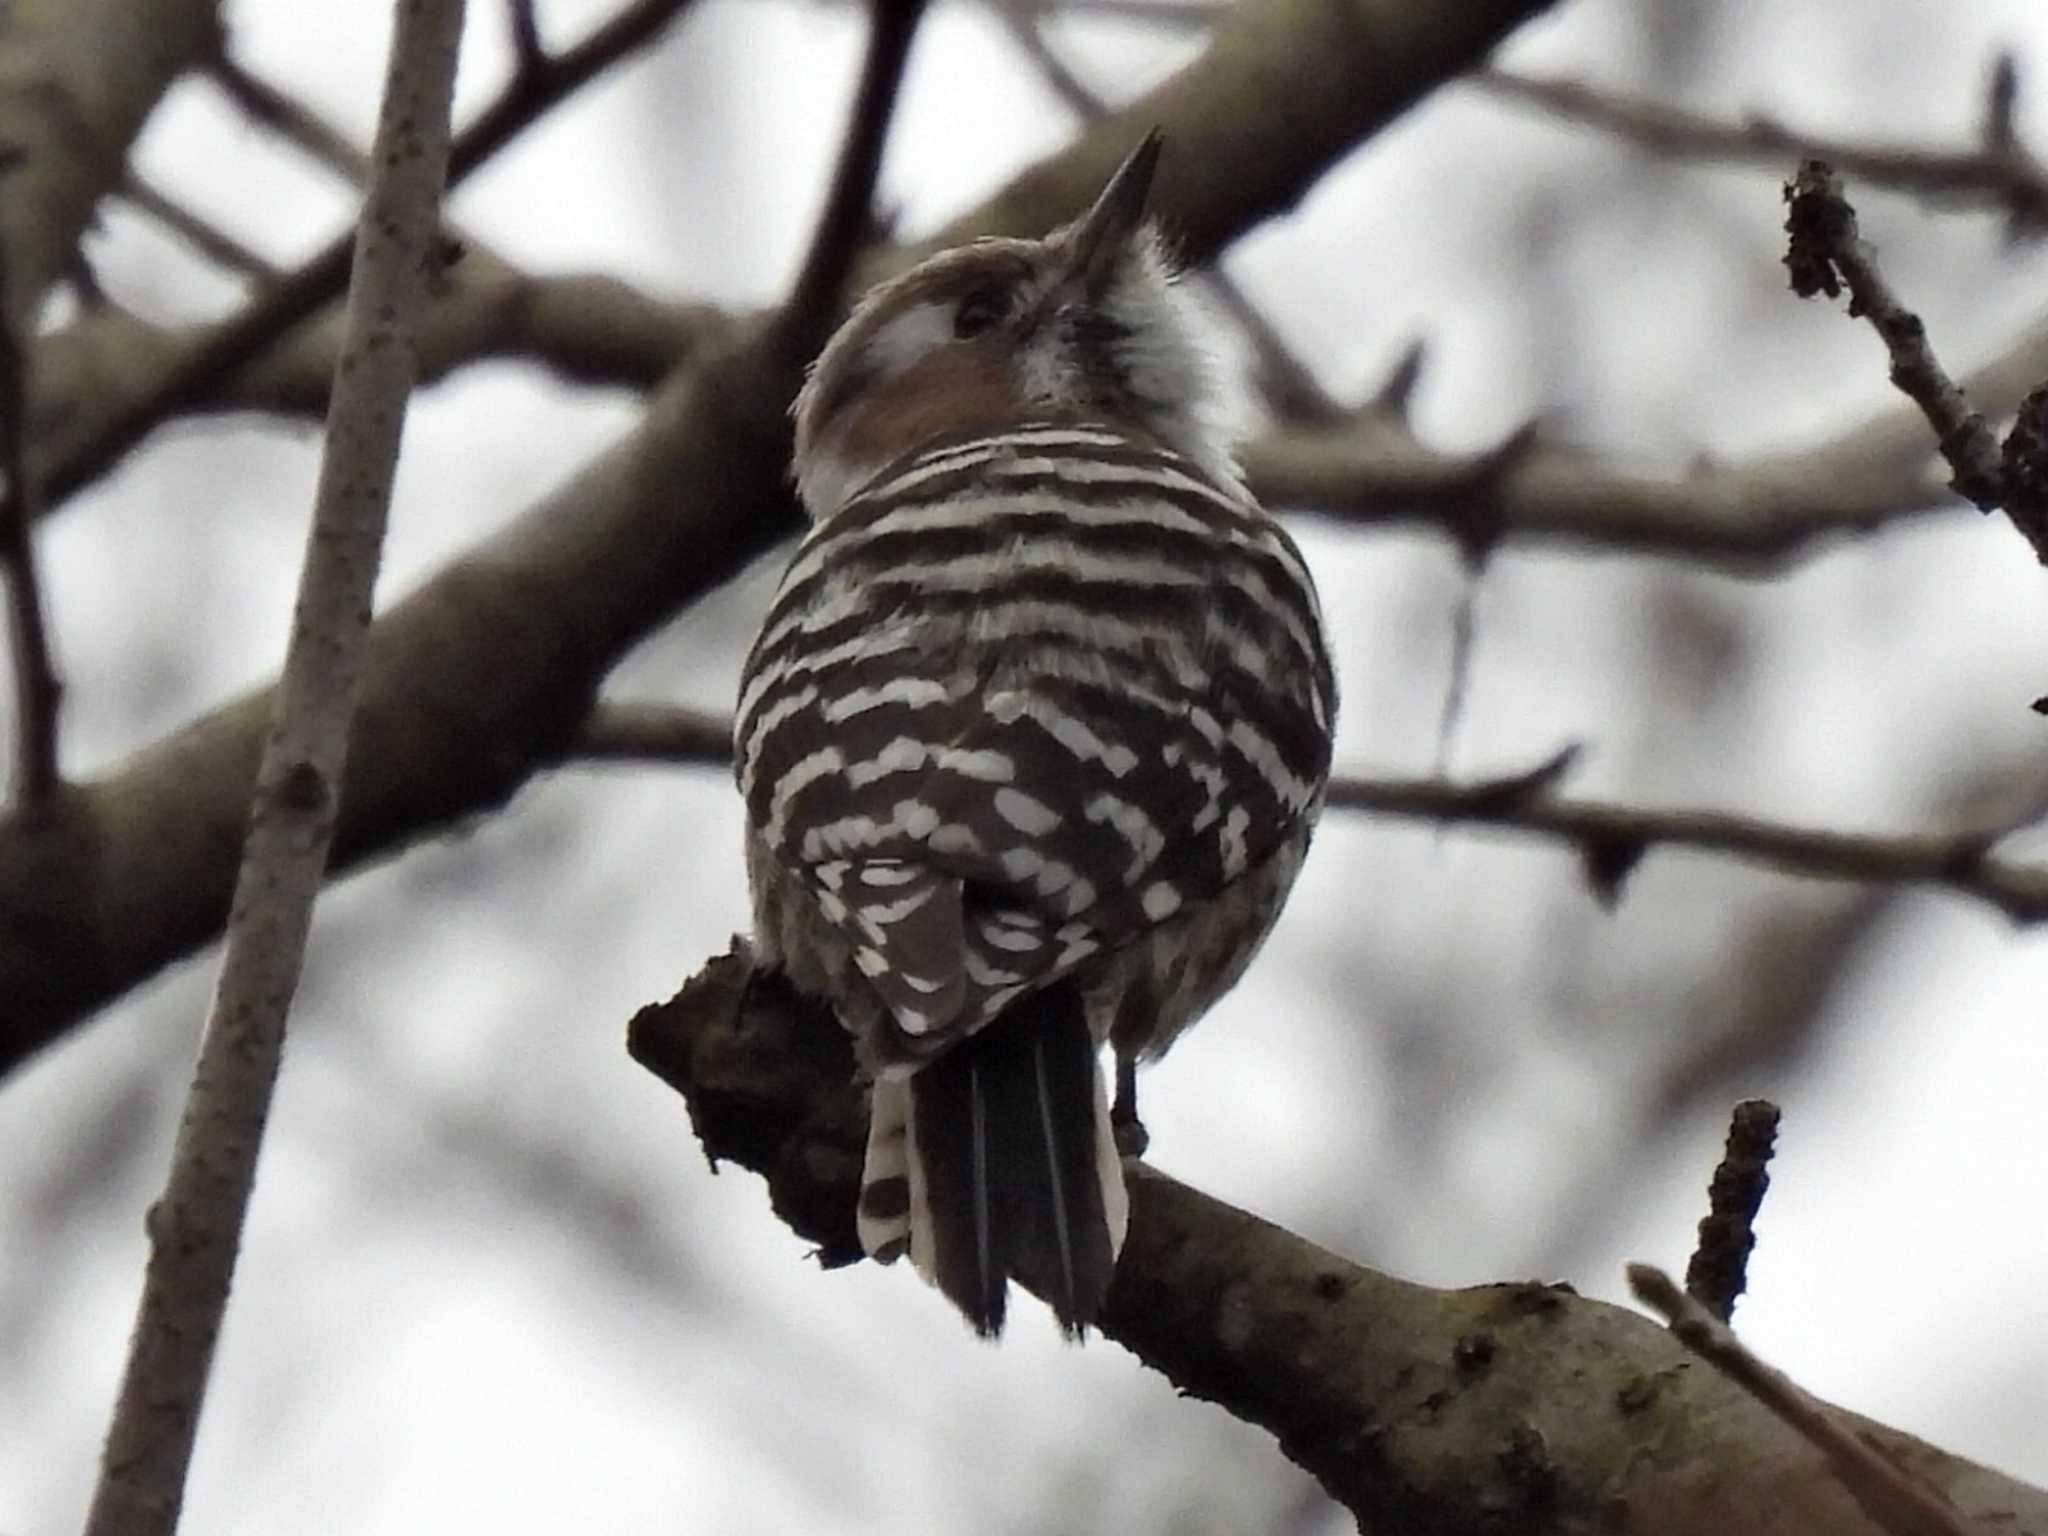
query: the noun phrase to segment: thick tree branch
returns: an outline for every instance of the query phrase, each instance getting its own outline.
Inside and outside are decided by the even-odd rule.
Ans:
[[[599,682],[625,651],[794,525],[787,493],[787,406],[797,377],[752,346],[735,343],[674,380],[653,401],[644,424],[510,527],[384,614],[373,629],[351,775],[331,867],[337,873],[499,804],[532,775],[560,761],[586,717]],[[0,819],[0,1071],[22,1059],[110,998],[219,933],[233,871],[239,808],[247,796],[268,693],[255,693],[122,762],[106,779],[67,792],[44,820]],[[1125,115],[1197,145],[1240,106],[1272,95],[1289,108],[1243,106],[1248,142],[1272,154],[1226,179],[1187,174],[1157,188],[1172,221],[1213,243],[1190,254],[1208,259],[1378,123],[1470,63],[1547,0],[1466,0],[1441,7],[1363,1],[1336,11],[1319,0],[1250,0],[1233,12],[1216,48]],[[966,225],[1042,231],[1081,209],[1129,138],[1114,123],[1023,177]],[[1313,105],[1334,113],[1350,137],[1303,119]]]
[[[1131,1161],[1131,1225],[1101,1329],[1176,1386],[1265,1428],[1371,1531],[1430,1533],[1525,1530],[1655,1536],[1868,1536],[1857,1507],[1822,1453],[1742,1390],[1714,1373],[1689,1369],[1680,1343],[1638,1315],[1576,1296],[1568,1287],[1523,1283],[1437,1291],[1376,1274]],[[844,1031],[736,952],[713,962],[672,1002],[643,1010],[628,1031],[633,1056],[683,1094],[706,1153],[764,1174],[774,1210],[830,1264],[857,1259],[853,1220],[865,1116]],[[1851,1421],[1992,1531],[2048,1536],[2048,1495],[1866,1420]],[[935,1302],[932,1326],[953,1326]]]
[[[1293,353],[1267,318],[1221,266],[1211,266],[1198,274],[1220,307],[1227,312],[1250,345],[1256,360],[1255,381],[1269,408],[1282,419],[1312,421],[1330,420],[1340,411],[1306,364]],[[1095,124],[1110,113],[1112,106],[1065,63],[1044,34],[1044,20],[1056,7],[1035,5],[1029,0],[991,0],[990,10],[1051,91],[1075,111],[1083,123]]]
[[[1552,0],[1439,0],[1419,4],[1406,0],[1254,0],[1222,11],[1205,51],[1185,69],[1093,127],[1069,150],[1024,173],[988,204],[953,222],[920,246],[888,254],[877,267],[887,271],[981,233],[1034,237],[1087,203],[1146,130],[1163,126],[1170,149],[1161,160],[1149,203],[1188,262],[1208,265],[1246,229],[1291,209],[1335,162],[1448,80],[1477,65],[1513,28],[1550,8]]]
[[[454,80],[462,32],[463,0],[399,0],[370,179],[355,249],[347,324],[293,624],[228,922],[222,970],[176,1141],[168,1183],[150,1218],[151,1246],[135,1328],[86,1529],[88,1536],[167,1536],[175,1530],[283,1048],[285,1027],[337,818],[348,740],[407,401],[415,375],[409,329],[424,300],[448,155]]]

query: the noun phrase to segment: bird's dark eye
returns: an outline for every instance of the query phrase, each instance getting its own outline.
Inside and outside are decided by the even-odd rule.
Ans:
[[[967,339],[987,332],[1005,319],[1009,313],[1010,299],[1008,291],[999,284],[989,283],[973,289],[960,302],[954,314],[954,334],[957,339]]]

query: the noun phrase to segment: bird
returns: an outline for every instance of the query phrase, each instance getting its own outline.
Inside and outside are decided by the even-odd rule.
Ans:
[[[1082,216],[1037,240],[988,237],[940,252],[867,293],[823,348],[794,400],[793,480],[809,518],[743,666],[735,718],[734,769],[744,804],[755,963],[831,1006],[873,1086],[857,1223],[863,1250],[886,1264],[906,1254],[984,1338],[1002,1333],[1011,1279],[1049,1304],[1063,1333],[1078,1340],[1099,1320],[1129,1219],[1117,1131],[1138,1128],[1131,1069],[1159,1055],[1244,972],[1294,885],[1326,794],[1338,694],[1316,588],[1298,546],[1246,489],[1220,406],[1215,321],[1184,284],[1146,207],[1164,140],[1146,134]],[[1113,1046],[1120,1090],[1112,1115],[1099,1058]]]

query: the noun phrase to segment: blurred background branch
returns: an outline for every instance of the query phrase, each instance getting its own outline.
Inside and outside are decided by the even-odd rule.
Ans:
[[[2048,171],[2013,130],[2013,103],[2018,91],[2018,64],[2010,52],[2001,52],[1988,72],[1980,143],[1972,149],[1948,150],[1901,143],[1889,144],[1804,132],[1756,111],[1736,123],[1568,78],[1542,78],[1490,68],[1474,76],[1483,89],[1502,99],[1531,106],[1575,124],[1618,136],[1642,148],[1674,157],[1739,162],[1783,178],[1790,164],[1804,157],[1825,160],[1858,181],[1915,195],[1937,206],[1991,205],[2005,211],[2016,237],[2030,237],[2048,226]]]

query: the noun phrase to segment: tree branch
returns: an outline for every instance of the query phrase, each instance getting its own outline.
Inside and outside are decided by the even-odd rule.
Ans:
[[[1739,1529],[1751,1536],[1847,1536],[1861,1530],[1857,1509],[1820,1452],[1745,1393],[1713,1372],[1689,1371],[1679,1343],[1643,1318],[1555,1286],[1509,1283],[1442,1292],[1384,1277],[1130,1160],[1131,1222],[1101,1330],[1175,1385],[1273,1433],[1281,1447],[1373,1531],[1434,1532],[1510,1530],[1699,1536]],[[632,1055],[682,1094],[706,1153],[763,1174],[773,1210],[832,1265],[859,1258],[853,1223],[866,1116],[845,1032],[738,951],[713,962],[672,1001],[642,1010],[628,1029]],[[2014,1536],[2048,1536],[2048,1495],[1867,1421],[1854,1421],[1930,1482]],[[953,1326],[935,1303],[933,1327]]]
[[[771,324],[773,338],[795,368],[807,365],[822,349],[843,310],[847,288],[859,252],[873,227],[874,191],[910,48],[925,9],[925,0],[871,0],[869,38],[849,125],[817,225],[789,297]]]
[[[1764,1363],[1748,1349],[1725,1323],[1653,1266],[1632,1263],[1627,1270],[1631,1288],[1639,1299],[1666,1317],[1675,1337],[1788,1425],[1821,1454],[1859,1508],[1891,1536],[1970,1536],[1994,1523],[2001,1528],[2025,1529],[2028,1517],[2014,1510],[2011,1520],[1978,1505],[1979,1519],[1974,1520],[1940,1491],[1936,1478],[1917,1472],[1867,1428],[1802,1390],[1790,1377]]]
[[[1861,834],[1805,827],[1712,810],[1656,810],[1557,797],[1550,788],[1565,759],[1562,754],[1531,773],[1461,784],[1432,779],[1340,779],[1332,784],[1328,803],[1332,807],[1458,824],[1490,826],[1555,838],[1576,848],[1595,893],[1611,901],[1647,852],[1660,846],[1738,857],[1794,874],[1830,880],[1925,884],[1947,888],[1993,906],[2020,923],[2048,920],[2048,866],[1994,859],[1990,850],[2014,828],[2000,826],[1949,833]]]
[[[500,357],[535,361],[569,382],[650,390],[673,370],[744,323],[710,306],[663,302],[606,275],[529,276],[464,230],[443,224],[464,256],[436,285],[418,333],[421,382],[437,380],[465,365]],[[38,458],[45,462],[76,450],[101,420],[137,407],[157,392],[157,381],[214,333],[212,325],[158,327],[112,305],[99,305],[37,343],[35,419],[41,423]],[[329,305],[318,316],[289,330],[191,407],[192,413],[254,411],[317,418],[324,414],[340,338],[341,314]],[[209,67],[216,84],[253,120],[281,135],[351,187],[361,186],[368,159],[343,131],[309,106],[221,55]]]
[[[1872,834],[1813,828],[1712,810],[1648,808],[1560,797],[1554,793],[1577,751],[1569,748],[1526,772],[1460,783],[1448,779],[1340,776],[1330,783],[1327,807],[1455,825],[1488,826],[1561,840],[1577,850],[1596,895],[1611,902],[1648,852],[1662,845],[1751,861],[1794,875],[1853,882],[1935,885],[1980,900],[2023,924],[2048,920],[2048,866],[1993,858],[1994,846],[2018,828],[2005,825],[1946,833]],[[730,760],[731,724],[691,711],[652,705],[597,707],[571,750],[591,759],[724,767]]]
[[[235,237],[175,199],[131,167],[123,179],[119,195],[158,222],[202,256],[233,275],[253,278],[260,282],[274,281],[280,273],[276,266]]]
[[[600,762],[685,764],[695,766],[730,767],[732,747],[732,721],[719,716],[657,703],[628,703],[600,699],[577,734],[572,751],[577,759]]]
[[[1937,150],[1914,145],[1865,143],[1802,132],[1756,112],[1737,124],[1571,79],[1530,77],[1501,70],[1483,70],[1473,78],[1485,91],[1501,99],[1537,107],[1552,115],[1613,134],[1643,148],[1665,155],[1738,162],[1778,171],[1788,159],[1820,158],[1864,181],[1934,201],[1991,203],[2005,210],[2019,229],[2036,230],[2048,225],[2048,170],[2011,135],[1987,131],[1984,145],[1974,150]],[[1987,129],[2000,122],[1999,114],[1987,112]]]
[[[92,432],[53,460],[45,474],[46,498],[53,507],[103,475],[164,420],[200,404],[231,375],[335,297],[347,281],[354,239],[346,234],[253,300],[241,313],[207,331],[191,349],[175,358],[146,393],[132,397],[96,423]],[[536,69],[523,72],[457,137],[449,158],[448,183],[450,190],[564,97],[655,37],[693,0],[638,0],[569,50]]]
[[[739,338],[665,385],[639,428],[498,534],[394,607],[375,624],[346,800],[330,867],[336,874],[491,808],[568,751],[606,672],[651,630],[792,528],[786,412],[798,375]],[[235,835],[269,704],[261,692],[224,706],[65,798],[62,815],[37,825],[0,817],[0,1070],[13,1066],[101,1003],[218,934],[234,869]],[[1359,136],[1471,61],[1547,0],[1466,0],[1437,7],[1358,0],[1340,13],[1321,0],[1246,0],[1204,56],[1128,114],[1188,144],[1217,122],[1242,116],[1277,176],[1307,177],[1312,151],[1333,159],[1354,141],[1299,116],[1324,105]],[[1125,140],[1109,125],[1021,178],[965,225],[1045,230],[1083,208]],[[1248,161],[1244,178],[1184,177],[1155,189],[1169,218],[1220,245],[1248,228],[1277,203],[1273,187],[1250,179],[1270,166]],[[1290,107],[1242,107],[1270,94]]]
[[[175,1528],[284,1043],[285,1025],[334,831],[374,589],[414,362],[409,328],[424,301],[448,156],[453,85],[462,32],[463,0],[398,0],[369,188],[354,255],[347,324],[293,624],[228,922],[226,952],[163,1196],[150,1212],[150,1251],[134,1334],[86,1529],[88,1536],[169,1536]]]
[[[16,752],[12,786],[16,803],[30,812],[43,808],[59,787],[58,717],[62,689],[54,666],[34,545],[39,492],[28,448],[28,355],[23,336],[13,328],[13,305],[0,303],[0,474],[5,476],[4,500],[0,500],[0,573],[7,587],[9,652],[14,682]],[[4,250],[0,252],[0,296],[8,290]]]
[[[367,159],[348,137],[309,106],[245,68],[230,53],[222,52],[209,62],[208,73],[215,84],[244,115],[274,133],[350,185],[359,185],[367,178]]]
[[[2003,508],[2044,564],[2048,562],[2048,441],[2041,428],[2048,390],[2036,390],[2021,408],[2020,420],[2002,451],[1983,417],[1971,409],[1964,394],[1935,357],[1923,320],[1902,303],[1879,268],[1874,250],[1861,236],[1854,212],[1830,166],[1820,160],[1806,160],[1787,187],[1789,248],[1785,260],[1796,295],[1837,297],[1845,283],[1851,296],[1849,315],[1868,319],[1886,346],[1891,362],[1891,381],[1916,404],[1935,432],[1939,449],[1954,471],[1953,490],[1986,512]]]
[[[216,51],[219,45],[218,0],[9,0],[0,34],[0,141],[8,158],[0,201],[0,258],[8,277],[5,320],[15,337],[34,337],[46,293],[71,267],[79,241],[102,197],[118,187],[132,142],[172,81]]]
[[[1767,1100],[1751,1099],[1738,1104],[1732,1113],[1725,1153],[1710,1183],[1710,1209],[1699,1225],[1697,1245],[1687,1268],[1686,1291],[1722,1322],[1730,1321],[1737,1300],[1746,1288],[1748,1262],[1755,1245],[1754,1223],[1769,1185],[1769,1167],[1780,1117],[1779,1107]]]

